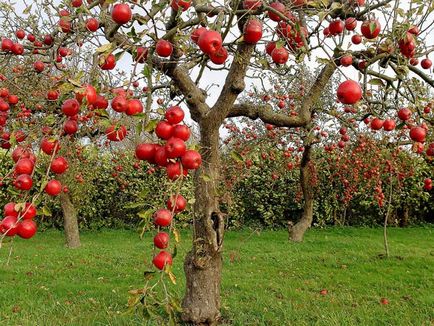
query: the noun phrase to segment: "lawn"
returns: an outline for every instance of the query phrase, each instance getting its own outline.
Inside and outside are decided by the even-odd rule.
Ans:
[[[389,229],[391,258],[383,259],[382,229],[334,228],[309,230],[302,244],[289,243],[285,231],[271,231],[253,232],[247,230],[227,233],[225,241],[222,305],[224,323],[230,325],[434,325],[434,228]],[[143,325],[143,320],[133,314],[125,314],[129,289],[141,288],[145,259],[149,261],[151,235],[142,240],[132,231],[83,232],[81,249],[71,250],[64,249],[62,234],[54,231],[37,234],[33,240],[16,239],[9,266],[5,265],[9,252],[8,244],[0,250],[0,325]],[[183,281],[181,258],[191,244],[188,234],[184,232],[180,253],[175,262],[174,271],[179,281],[179,292],[182,293]],[[382,297],[389,299],[389,305],[379,304]],[[328,289],[328,295],[320,295],[320,289]]]

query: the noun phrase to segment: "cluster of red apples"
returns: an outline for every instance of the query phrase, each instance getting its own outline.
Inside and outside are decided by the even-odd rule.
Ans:
[[[184,118],[184,111],[178,106],[171,106],[165,113],[165,120],[160,121],[155,128],[155,133],[163,142],[163,144],[147,143],[142,143],[137,145],[135,153],[137,158],[166,169],[168,179],[174,181],[182,178],[187,175],[189,170],[194,170],[199,168],[202,162],[201,156],[196,150],[188,150],[185,142],[190,138],[191,131],[187,125],[180,124]],[[154,223],[158,228],[171,227],[174,214],[180,213],[186,208],[187,202],[183,196],[178,193],[171,196],[167,202],[167,208],[157,210],[153,215]],[[154,238],[154,246],[162,250],[153,258],[153,263],[156,268],[163,270],[165,266],[172,264],[172,257],[170,253],[165,250],[169,244],[169,234],[165,232],[158,232]]]

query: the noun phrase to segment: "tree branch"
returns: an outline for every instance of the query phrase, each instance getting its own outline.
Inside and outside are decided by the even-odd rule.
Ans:
[[[225,81],[223,88],[215,104],[212,108],[209,115],[211,120],[220,123],[225,119],[232,107],[239,94],[244,90],[245,86],[244,80],[255,45],[247,44],[243,42],[237,46],[237,50],[230,69]]]

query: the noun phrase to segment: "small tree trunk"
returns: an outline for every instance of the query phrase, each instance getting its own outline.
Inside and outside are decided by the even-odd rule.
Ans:
[[[400,227],[407,227],[409,224],[409,208],[405,204],[403,208],[399,210],[399,223]]]
[[[77,213],[75,208],[71,200],[71,196],[67,193],[62,192],[60,195],[61,207],[62,207],[64,223],[64,229],[66,244],[67,248],[76,248],[80,246],[79,227],[78,229]]]
[[[311,145],[307,145],[303,154],[300,167],[300,181],[303,193],[304,201],[303,211],[301,219],[293,226],[290,232],[290,239],[295,242],[301,242],[306,231],[311,225],[313,218],[313,209],[314,201],[312,188],[311,183],[312,172],[310,171]]]
[[[216,325],[220,317],[220,293],[222,262],[221,249],[223,240],[224,220],[219,208],[219,201],[217,191],[219,180],[219,141],[218,126],[209,122],[201,124],[201,143],[202,165],[195,175],[195,199],[193,219],[193,248],[186,256],[184,267],[186,278],[186,292],[182,304],[183,311],[182,319],[189,324],[198,325]]]

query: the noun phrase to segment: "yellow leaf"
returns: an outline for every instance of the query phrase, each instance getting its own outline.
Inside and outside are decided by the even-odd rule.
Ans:
[[[180,241],[180,235],[178,230],[174,228],[172,231],[175,239],[176,243],[179,243]]]

